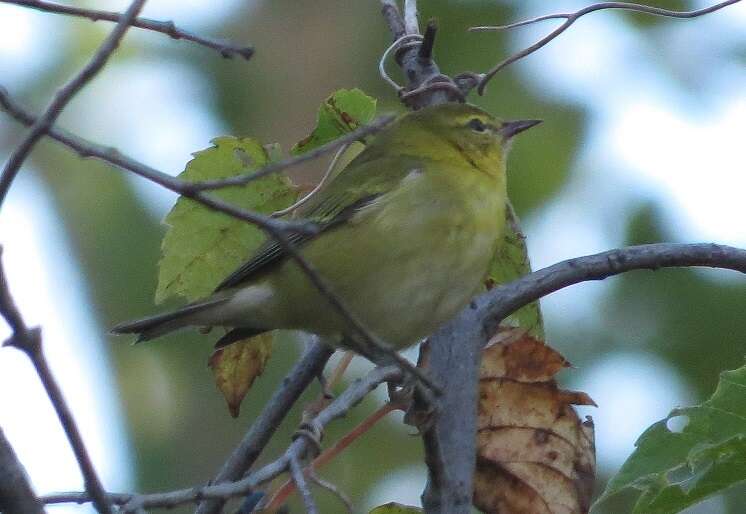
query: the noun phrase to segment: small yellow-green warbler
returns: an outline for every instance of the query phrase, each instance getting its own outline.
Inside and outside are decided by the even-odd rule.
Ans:
[[[294,237],[295,244],[332,290],[369,330],[398,349],[414,344],[457,314],[479,290],[504,229],[506,202],[506,158],[512,137],[540,122],[536,121],[500,121],[474,106],[462,104],[443,104],[404,115],[379,133],[357,157],[301,210],[298,217],[316,222],[321,229],[316,235]],[[113,333],[139,333],[139,340],[148,340],[186,326],[221,326],[233,329],[217,344],[222,345],[272,329],[299,329],[326,337],[326,341],[355,341],[355,332],[276,242],[269,240],[258,252],[219,285],[212,296],[175,311],[116,326]]]

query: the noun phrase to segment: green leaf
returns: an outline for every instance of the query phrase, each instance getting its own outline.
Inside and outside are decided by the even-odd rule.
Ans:
[[[672,410],[668,417],[656,423],[643,433],[636,443],[636,449],[619,471],[609,482],[598,503],[626,488],[632,488],[642,491],[633,510],[634,514],[673,514],[735,484],[746,480],[746,365],[736,370],[723,372],[716,390],[712,397],[700,405]],[[671,431],[668,427],[669,420],[683,415],[688,424],[679,432]]]
[[[263,232],[253,225],[221,213],[213,211],[183,196],[164,219],[169,228],[163,240],[156,297],[158,304],[168,297],[179,295],[193,301],[210,294],[220,281],[247,259],[265,238]],[[269,161],[267,150],[254,139],[227,137],[213,139],[214,146],[196,153],[179,178],[194,181],[231,177],[266,165]],[[278,174],[272,174],[242,186],[227,188],[210,193],[238,207],[264,213],[270,213],[288,206],[295,200],[296,194],[288,179]]]
[[[320,107],[318,112],[317,125],[310,135],[295,145],[291,150],[292,155],[301,154],[323,145],[355,129],[372,121],[376,111],[376,100],[368,96],[359,89],[341,89],[329,96]]]
[[[506,225],[503,243],[497,245],[497,250],[491,262],[486,280],[487,289],[497,284],[507,283],[531,272],[531,268],[524,236],[520,230],[519,222],[510,203],[506,213]],[[522,307],[502,323],[526,329],[528,334],[544,341],[543,321],[538,301]]]
[[[392,502],[375,508],[371,510],[369,514],[420,514],[423,512],[421,508],[407,506]]]

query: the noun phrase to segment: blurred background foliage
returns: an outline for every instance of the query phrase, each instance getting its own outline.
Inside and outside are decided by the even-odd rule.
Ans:
[[[666,163],[666,149],[674,148],[670,168],[656,170],[664,181],[650,182],[632,159],[619,158],[618,145],[634,156],[649,150],[613,131],[615,117],[647,94],[646,83],[660,94],[656,98],[680,119],[718,108],[725,92],[746,118],[744,8],[738,5],[702,20],[683,21],[607,12],[583,20],[546,49],[496,76],[484,96],[470,100],[506,118],[543,118],[546,124],[517,141],[510,161],[510,194],[523,221],[535,265],[627,244],[661,241],[711,240],[746,245],[743,214],[717,220],[715,233],[690,226],[687,209],[699,207],[672,197],[677,181],[720,181],[702,202],[723,202],[717,192],[743,188],[743,177],[714,178],[706,168],[691,176],[675,166],[691,148],[675,134],[660,133],[659,162]],[[197,32],[255,45],[257,55],[249,62],[222,59],[213,51],[133,28],[110,65],[68,108],[58,124],[98,142],[113,145],[173,175],[181,171],[191,152],[204,148],[218,135],[251,136],[289,148],[312,128],[319,103],[334,89],[358,87],[379,99],[379,112],[401,109],[395,94],[378,76],[377,61],[391,39],[376,2],[359,0],[184,2],[151,0],[143,15],[173,21]],[[114,323],[152,312],[163,217],[175,197],[99,163],[83,160],[51,142],[41,143],[26,166],[48,192],[84,281],[105,351],[113,364],[119,401],[124,414],[137,490],[152,491],[203,483],[215,473],[295,359],[299,350],[292,344],[274,354],[265,373],[246,398],[239,419],[231,419],[206,367],[212,337],[187,332],[136,348],[104,334]],[[583,285],[545,300],[548,340],[578,367],[564,374],[567,385],[588,390],[601,407],[591,412],[598,425],[600,484],[619,465],[642,429],[676,405],[701,401],[712,393],[719,371],[741,366],[746,348],[746,282],[730,274],[684,269],[630,274],[601,284]],[[29,15],[22,8],[2,6],[0,21],[6,25],[28,19],[44,45],[0,55],[0,82],[38,113],[55,89],[87,60],[112,25],[40,13]],[[471,34],[465,30],[473,25],[506,23],[526,16],[580,7],[578,2],[420,0],[422,19],[437,17],[440,24],[435,56],[446,74],[484,70],[546,30],[550,24],[509,33]],[[365,507],[391,500],[415,502],[424,479],[420,441],[392,415],[321,473]],[[746,500],[743,488],[691,511],[739,514]],[[375,408],[379,398],[369,399],[327,432],[325,442],[334,441]],[[271,459],[286,445],[301,416],[296,408],[262,457]],[[0,156],[3,160],[24,131],[0,114]],[[312,183],[324,162],[291,171],[297,182]],[[317,493],[322,512],[340,511],[335,499],[321,490]],[[673,1],[646,2],[675,9],[701,7],[701,2]],[[87,2],[91,7],[121,10],[124,2]],[[738,162],[730,162],[731,170],[746,172],[741,146]],[[715,125],[717,140],[732,136],[726,126]],[[603,512],[622,512],[623,499]]]

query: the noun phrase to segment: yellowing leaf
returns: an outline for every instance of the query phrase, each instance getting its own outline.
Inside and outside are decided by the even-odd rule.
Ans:
[[[291,154],[301,154],[323,145],[373,120],[376,110],[376,100],[368,96],[359,89],[341,89],[336,91],[326,99],[319,109],[316,127],[310,135],[295,145],[291,150]]]
[[[407,506],[392,502],[375,508],[368,514],[420,514],[423,512],[421,508]]]
[[[273,333],[265,333],[216,350],[209,359],[209,366],[213,372],[217,386],[225,398],[230,412],[234,418],[239,415],[240,404],[256,378],[263,373],[266,364],[271,354]]]
[[[521,329],[504,328],[492,339],[484,351],[480,374],[477,447],[477,467],[475,475],[474,505],[487,514],[583,514],[588,513],[595,475],[595,453],[593,427],[590,419],[582,423],[571,405],[595,405],[585,393],[559,390],[553,376],[568,363],[562,356]]]
[[[156,297],[158,303],[171,296],[181,295],[190,301],[209,295],[220,281],[247,259],[265,238],[264,233],[253,225],[221,213],[213,211],[187,198],[181,197],[165,219],[169,228],[163,240]],[[248,172],[269,163],[267,152],[257,141],[250,138],[226,137],[213,140],[214,146],[196,153],[179,178],[194,181],[225,178]],[[272,174],[242,186],[222,189],[211,193],[238,207],[264,213],[270,213],[290,205],[297,196],[288,179],[278,174]]]

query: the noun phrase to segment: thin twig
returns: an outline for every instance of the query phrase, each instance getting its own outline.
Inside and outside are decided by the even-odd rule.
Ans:
[[[30,132],[17,148],[12,152],[0,176],[0,204],[1,206],[12,183],[26,158],[30,153],[39,139],[47,133],[71,99],[102,69],[118,46],[134,18],[136,18],[146,0],[134,0],[115,27],[83,69],[70,81],[56,92],[54,98],[44,113],[39,117],[31,128]]]
[[[532,273],[509,284],[497,286],[476,300],[476,312],[483,315],[485,333],[493,333],[503,318],[519,308],[558,290],[580,282],[603,279],[629,271],[646,269],[653,270],[670,267],[706,267],[728,269],[746,274],[746,250],[712,243],[683,244],[675,243],[660,243],[634,246],[567,260]]]
[[[298,458],[294,457],[289,459],[289,465],[292,478],[293,481],[300,492],[307,514],[318,514],[318,510],[316,506],[310,489],[305,479],[304,472]]]
[[[11,296],[3,266],[0,259],[0,313],[12,329],[12,337],[4,342],[2,346],[10,346],[22,351],[29,357],[53,406],[66,435],[77,461],[84,479],[86,491],[93,500],[97,510],[103,514],[109,514],[111,510],[103,488],[93,465],[73,416],[55,379],[49,367],[43,352],[40,327],[29,328],[23,320]],[[0,246],[0,258],[2,253]]]
[[[312,482],[325,489],[337,497],[344,505],[348,514],[354,514],[354,508],[352,502],[348,496],[332,483],[323,479],[317,475],[313,467],[309,467],[306,472],[309,478]]]
[[[432,61],[433,49],[438,27],[437,22],[435,18],[431,18],[427,23],[425,32],[418,53],[419,58],[426,61]]]
[[[47,505],[66,504],[70,503],[79,504],[85,504],[91,502],[90,496],[85,492],[77,492],[68,492],[52,493],[41,497],[40,500],[43,504]],[[130,501],[137,494],[129,493],[113,493],[107,492],[106,496],[109,502],[114,505],[123,505]]]
[[[276,162],[248,174],[221,179],[189,183],[191,187],[198,191],[217,189],[233,186],[240,186],[265,176],[317,158],[329,152],[357,141],[363,141],[365,137],[377,133],[390,124],[397,117],[393,115],[383,115],[367,125],[362,126],[332,141],[303,154]]]
[[[276,211],[271,214],[272,217],[280,217],[291,213],[300,207],[304,205],[324,188],[330,180],[335,169],[340,156],[349,148],[349,144],[345,144],[338,149],[334,155],[321,179],[311,191],[306,194],[301,198],[291,205],[283,209]]]
[[[399,10],[396,0],[381,0],[382,8],[382,14],[392,33],[394,40],[398,39],[407,34],[406,26]]]
[[[32,489],[26,472],[0,427],[0,512],[20,514],[44,514],[43,505]]]
[[[417,0],[404,0],[404,17],[405,29],[408,34],[420,34],[418,15]]]
[[[231,58],[238,55],[247,61],[254,55],[254,48],[250,46],[239,46],[224,41],[203,37],[187,31],[176,26],[173,21],[161,21],[138,17],[132,21],[131,26],[164,34],[173,39],[190,41],[197,44],[217,51],[225,58]],[[0,0],[0,2],[18,5],[47,12],[87,18],[95,22],[101,20],[116,22],[120,21],[122,14],[117,12],[97,10],[47,2],[42,0]]]
[[[167,492],[141,495],[133,494],[117,494],[109,496],[115,504],[124,504],[123,512],[134,512],[138,509],[157,508],[155,507],[170,508],[207,499],[218,499],[222,501],[235,497],[245,495],[288,470],[291,458],[300,458],[305,455],[308,449],[308,440],[303,436],[294,440],[282,456],[238,481],[177,490]],[[364,377],[357,380],[327,407],[311,421],[317,428],[322,429],[335,420],[344,416],[373,390],[382,383],[401,379],[402,373],[398,366],[376,367]],[[56,503],[84,503],[90,501],[90,495],[82,492],[58,493],[49,497],[43,497],[42,502],[50,498]]]
[[[349,365],[355,356],[355,352],[349,351],[345,351],[337,366],[335,368],[328,382],[328,387],[331,388],[333,387],[340,381]]]
[[[317,457],[314,460],[309,468],[315,470],[319,469],[330,462],[340,454],[349,446],[367,432],[388,414],[396,410],[401,410],[402,406],[395,403],[386,403],[367,417],[349,432],[341,438],[332,446],[326,449]],[[272,512],[284,504],[289,496],[294,492],[295,487],[292,481],[286,481],[275,493],[267,504],[266,509],[270,512]]]
[[[485,26],[471,27],[469,31],[494,31],[514,28],[552,19],[566,19],[561,25],[549,34],[535,43],[502,61],[488,71],[482,78],[477,87],[478,94],[482,95],[488,82],[500,71],[509,65],[528,56],[541,48],[557,37],[583,16],[596,11],[612,9],[633,11],[663,17],[688,19],[697,17],[714,12],[730,5],[740,2],[742,0],[728,0],[705,8],[689,11],[676,11],[639,4],[620,2],[603,2],[594,4],[574,12],[550,14],[502,26]]]

